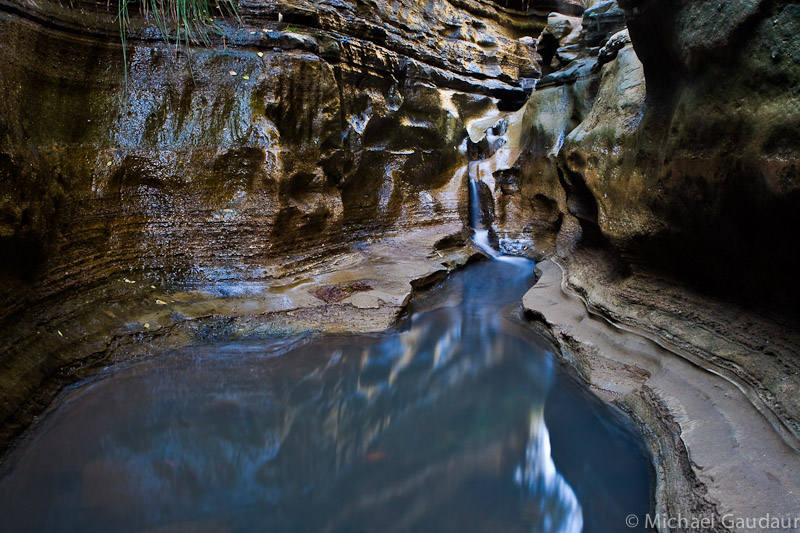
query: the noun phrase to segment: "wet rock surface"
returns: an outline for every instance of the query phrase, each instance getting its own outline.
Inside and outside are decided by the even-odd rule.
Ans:
[[[713,326],[720,310],[696,299],[692,303],[695,316],[681,324],[694,330],[684,338],[652,333],[652,325],[639,314],[641,307],[631,303],[621,315],[602,307],[600,299],[592,292],[585,296],[570,286],[576,276],[574,266],[569,280],[557,264],[547,260],[537,265],[541,278],[522,300],[527,314],[553,332],[561,345],[563,357],[603,397],[630,412],[644,427],[656,467],[657,479],[656,513],[665,516],[686,516],[714,526],[702,528],[708,531],[738,530],[731,516],[792,516],[798,504],[800,462],[798,458],[798,442],[784,422],[735,369],[719,364],[720,355],[749,336],[757,337],[756,328],[737,319],[736,326],[746,330],[737,337],[727,339]],[[657,304],[651,303],[650,320],[658,321]],[[686,337],[693,339],[694,344],[685,344]],[[701,354],[702,347],[711,351]]]

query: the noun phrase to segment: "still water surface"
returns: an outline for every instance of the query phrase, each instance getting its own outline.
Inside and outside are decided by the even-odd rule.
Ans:
[[[400,326],[383,335],[323,336],[186,348],[163,357],[116,368],[69,390],[4,462],[0,486],[2,531],[39,532],[155,532],[178,531],[239,532],[588,532],[635,531],[624,526],[627,514],[642,516],[651,510],[652,474],[640,440],[620,415],[598,401],[558,368],[545,340],[516,318],[520,297],[533,282],[531,261],[481,262],[454,274],[439,287],[414,301]]]

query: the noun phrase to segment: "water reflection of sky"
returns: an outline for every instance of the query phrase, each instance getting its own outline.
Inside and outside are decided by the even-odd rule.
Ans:
[[[394,331],[383,335],[295,339],[187,349],[165,358],[130,366],[70,391],[56,410],[44,419],[25,448],[15,452],[0,488],[0,513],[9,531],[555,531],[597,530],[615,517],[584,517],[582,502],[610,497],[607,477],[574,491],[552,460],[544,403],[553,387],[561,388],[550,356],[529,329],[505,318],[503,308],[519,299],[531,282],[532,266],[494,262],[476,264],[447,280],[445,286],[413,302],[408,318]],[[617,438],[603,449],[610,454],[627,454],[625,438]],[[574,394],[560,404],[595,410]],[[645,462],[640,477],[648,485]]]

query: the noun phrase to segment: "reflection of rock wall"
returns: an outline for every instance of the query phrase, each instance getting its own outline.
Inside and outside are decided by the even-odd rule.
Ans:
[[[549,432],[541,413],[533,411],[531,415],[529,439],[527,443],[524,466],[520,464],[515,472],[515,481],[520,487],[524,487],[525,495],[529,500],[529,511],[532,515],[540,517],[541,523],[561,533],[580,533],[584,527],[583,512],[572,488],[557,470],[552,458]]]
[[[538,532],[582,518],[571,488],[555,470],[544,420],[544,403],[554,379],[552,360],[529,330],[504,318],[501,309],[519,299],[532,280],[530,270],[486,261],[466,275],[456,276],[446,291],[435,291],[420,302],[402,329],[377,337],[327,337],[194,347],[122,369],[70,392],[28,447],[14,450],[14,472],[3,479],[0,509],[6,528],[17,531],[48,530],[55,523],[85,530],[104,530],[122,523],[136,523],[139,528],[173,529],[212,524],[232,530],[285,530],[289,519],[292,531],[349,531],[355,526],[373,531],[388,527],[418,531],[442,518],[456,530],[468,529],[475,513],[492,525],[520,524]],[[521,482],[532,511],[510,515],[468,490],[477,485],[487,495],[498,485],[517,497],[510,478],[515,463],[526,456]],[[460,509],[457,518],[441,512],[443,507],[458,508],[469,495],[480,508]],[[29,511],[44,501],[51,503],[47,514]],[[41,475],[61,480],[41,488]],[[532,439],[525,454],[529,418]],[[549,461],[541,469],[536,459]],[[498,526],[477,528],[495,532]]]

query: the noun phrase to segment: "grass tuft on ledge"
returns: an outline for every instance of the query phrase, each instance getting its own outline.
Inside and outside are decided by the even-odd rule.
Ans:
[[[125,83],[127,87],[127,36],[130,24],[129,10],[132,5],[137,4],[141,12],[147,20],[152,20],[167,43],[174,41],[177,48],[184,46],[188,47],[192,44],[209,44],[209,32],[222,33],[214,20],[214,16],[229,17],[239,20],[237,0],[118,0],[118,17],[125,69]]]

